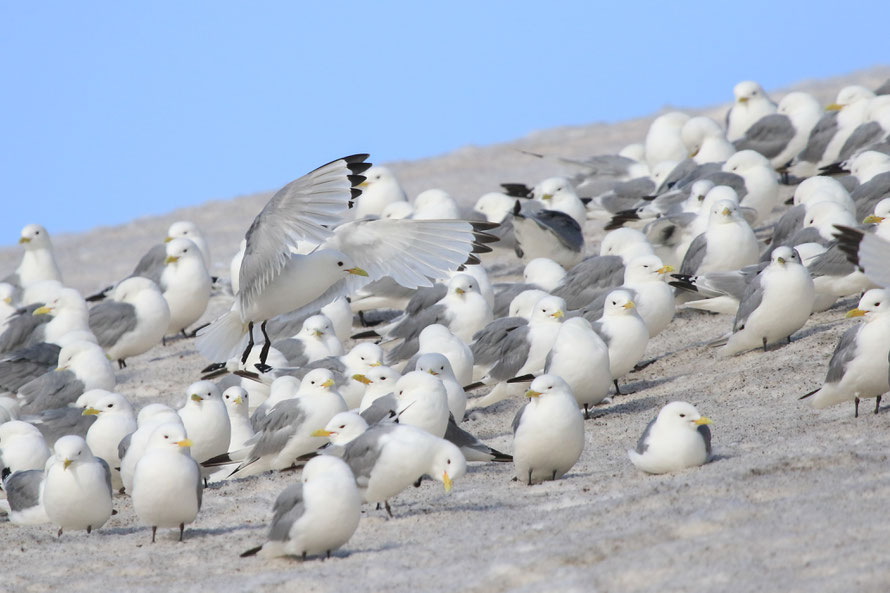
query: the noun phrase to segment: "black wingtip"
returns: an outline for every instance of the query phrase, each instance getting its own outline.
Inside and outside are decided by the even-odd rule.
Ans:
[[[797,399],[802,400],[809,397],[813,395],[821,389],[821,387],[816,389],[815,389],[803,395]]]
[[[514,205],[512,212],[513,216],[521,216],[521,203],[517,200]]]
[[[107,294],[114,288],[110,286],[103,289],[97,293],[92,295],[85,298],[85,301],[90,302],[97,302],[103,300],[107,298]]]
[[[347,175],[347,178],[350,182],[352,186],[357,186],[364,182],[367,178],[365,176],[356,174]]]
[[[532,190],[527,185],[519,183],[502,183],[501,186],[506,194],[511,197],[524,198],[532,198]]]
[[[475,231],[487,231],[498,228],[501,224],[499,223],[484,221],[468,221],[472,226]]]
[[[360,165],[362,164],[367,165],[366,169],[372,165],[364,162],[370,157],[370,153],[358,153],[341,158],[349,165]]]
[[[251,548],[240,554],[240,557],[244,558],[246,557],[250,557],[256,555],[262,548],[262,546],[256,546],[258,547]]]
[[[208,459],[200,463],[204,467],[215,467],[221,465],[226,465],[236,462],[229,455],[228,453],[225,453]]]
[[[510,384],[528,382],[532,381],[536,378],[534,374],[525,374],[525,375],[514,377],[506,381],[506,383]]]
[[[372,330],[367,330],[369,331],[360,332],[349,337],[352,339],[367,339],[371,338],[382,337],[376,331]]]
[[[466,391],[474,390],[481,387],[485,386],[484,382],[478,381],[480,382],[475,382],[465,386],[462,388]]]
[[[849,261],[859,267],[859,259],[858,255],[860,243],[864,235],[863,231],[842,225],[834,225],[837,232],[834,235],[838,241],[838,247],[846,256]]]
[[[506,463],[513,462],[513,455],[505,454],[492,448],[491,453],[493,456],[492,462],[501,462]]]
[[[836,162],[819,168],[819,174],[823,176],[828,176],[845,174],[850,172],[849,169],[844,167],[843,162]]]

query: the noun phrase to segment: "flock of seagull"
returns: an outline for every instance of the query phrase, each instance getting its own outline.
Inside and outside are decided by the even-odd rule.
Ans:
[[[357,154],[328,163],[281,188],[255,218],[231,263],[230,279],[211,278],[209,246],[195,224],[177,221],[126,278],[87,297],[64,285],[47,230],[34,223],[21,230],[22,264],[0,283],[0,465],[4,497],[0,505],[13,525],[52,524],[62,531],[99,529],[126,500],[155,540],[157,528],[179,528],[179,540],[200,511],[204,486],[212,480],[261,479],[266,472],[300,468],[299,479],[278,495],[266,541],[241,555],[327,556],[347,542],[359,525],[362,503],[378,503],[392,516],[390,500],[428,477],[450,491],[470,463],[513,463],[517,481],[530,485],[563,477],[577,463],[585,444],[585,419],[621,392],[620,379],[641,365],[650,339],[669,328],[680,308],[727,316],[726,334],[712,343],[724,356],[779,347],[805,325],[812,312],[829,309],[839,298],[862,295],[849,317],[863,317],[838,342],[822,387],[807,394],[816,408],[847,401],[876,397],[875,414],[890,385],[890,221],[890,83],[876,90],[846,86],[826,108],[807,93],[792,92],[775,104],[757,83],[739,82],[725,122],[673,112],[655,118],[643,143],[630,145],[617,154],[578,159],[528,153],[578,171],[573,177],[549,177],[530,187],[512,182],[482,196],[468,212],[441,189],[429,189],[410,202],[393,172]],[[704,464],[711,458],[711,421],[686,401],[664,405],[628,454],[631,463],[645,473],[672,472]],[[190,339],[209,363],[185,390],[182,408],[131,399],[113,390],[127,361],[172,339]],[[528,400],[512,420],[512,454],[497,451],[460,427],[468,412],[521,396]],[[492,283],[486,265],[491,252],[502,261],[515,255],[524,267],[521,282]],[[231,307],[210,323],[200,325],[213,295],[230,295]],[[788,208],[779,200],[782,183],[796,186]]]

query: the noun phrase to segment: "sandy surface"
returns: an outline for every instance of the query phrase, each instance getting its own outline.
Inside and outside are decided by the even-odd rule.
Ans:
[[[150,530],[138,524],[128,497],[115,497],[116,516],[94,534],[68,533],[57,540],[53,526],[23,528],[0,522],[1,591],[267,591],[833,591],[888,591],[890,568],[886,550],[890,530],[885,505],[890,496],[890,414],[871,415],[871,399],[855,421],[851,403],[816,412],[797,397],[821,384],[838,336],[856,320],[843,320],[843,312],[855,305],[852,299],[813,317],[791,344],[768,353],[752,352],[724,360],[703,343],[730,329],[730,318],[686,311],[649,345],[648,354],[658,361],[627,379],[626,394],[597,409],[601,417],[586,422],[586,446],[580,461],[564,479],[531,488],[512,481],[513,465],[474,465],[447,496],[438,482],[428,482],[395,498],[395,519],[368,507],[354,537],[328,562],[239,558],[238,553],[263,541],[274,497],[296,477],[292,474],[264,475],[214,486],[205,492],[203,509],[180,545],[169,530],[150,546]],[[391,164],[411,196],[428,187],[443,187],[468,205],[502,181],[531,182],[560,172],[555,166],[517,154],[519,148],[577,156],[609,152],[643,138],[651,117],[610,125],[597,124],[546,131],[500,146],[467,148],[438,158]],[[228,263],[249,223],[269,194],[209,204],[90,233],[55,237],[67,283],[88,292],[124,275],[175,219],[192,219],[203,228],[213,249],[215,274],[227,275]],[[716,459],[703,467],[665,476],[647,476],[634,469],[625,455],[662,404],[677,399],[690,401],[712,419]],[[117,373],[118,390],[140,406],[153,400],[181,406],[185,390],[206,363],[188,341],[179,341],[128,360],[129,367]],[[521,401],[508,400],[475,415],[463,426],[502,451],[511,450],[510,422]],[[844,83],[857,82],[874,88],[888,77],[888,68],[800,86],[827,102]],[[0,270],[12,270],[20,252],[13,247],[0,252]],[[499,270],[518,271],[514,258],[503,250],[493,261]],[[596,251],[601,233],[589,223],[590,251]],[[216,299],[207,319],[227,305]],[[723,107],[704,112],[721,117]]]

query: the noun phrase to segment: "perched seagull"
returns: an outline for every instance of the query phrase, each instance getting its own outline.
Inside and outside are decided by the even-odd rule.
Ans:
[[[135,468],[145,451],[149,438],[156,427],[168,423],[183,423],[176,410],[163,404],[155,403],[147,405],[140,410],[137,416],[137,430],[126,437],[119,443],[119,455],[121,459],[120,472],[124,488],[127,493],[132,492],[133,478]]]
[[[10,523],[20,525],[37,525],[51,523],[43,504],[43,489],[46,475],[44,468],[15,472],[3,479],[3,488],[6,493],[6,500],[0,499],[0,509],[7,512]]]
[[[768,159],[775,169],[788,165],[805,147],[810,134],[822,115],[822,109],[818,101],[809,93],[799,92],[791,92],[779,101],[777,112],[763,116],[748,128],[744,136],[734,141],[737,150],[754,150]]]
[[[93,528],[101,528],[112,514],[112,496],[110,470],[107,464],[101,459],[94,457],[84,439],[73,434],[60,438],[55,445],[55,454],[47,463],[43,494],[43,505],[50,522],[59,526],[58,536],[60,537],[64,529],[73,530],[86,529],[89,534]]]
[[[699,164],[714,163],[723,163],[736,152],[735,146],[726,139],[721,125],[709,117],[699,116],[688,120],[681,129],[681,137],[689,153],[689,157]]]
[[[387,366],[376,366],[363,374],[354,376],[355,379],[364,383],[366,387],[359,406],[358,407],[359,412],[363,412],[370,407],[378,399],[393,393],[395,389],[395,385],[402,375],[397,371]]]
[[[99,303],[90,310],[89,319],[90,328],[96,336],[98,343],[106,352],[111,360],[117,360],[119,368],[126,368],[126,358],[144,353],[162,341],[170,321],[170,309],[157,285],[149,279],[141,277],[133,277],[125,280],[114,288],[111,299]]]
[[[749,282],[739,304],[731,335],[727,343],[721,351],[721,355],[725,356],[762,346],[765,352],[768,345],[787,338],[790,342],[791,335],[804,325],[812,312],[816,297],[815,286],[808,270],[802,265],[799,254],[792,248],[784,246],[773,249],[771,263]]]
[[[168,336],[182,332],[185,336],[185,329],[199,320],[206,310],[210,297],[212,280],[199,249],[190,239],[178,238],[167,243],[163,269],[158,284],[170,310],[170,319],[166,332]]]
[[[875,413],[877,413],[883,394],[890,391],[888,379],[888,356],[890,352],[890,293],[885,289],[870,289],[862,296],[857,307],[847,313],[847,317],[865,317],[865,323],[849,328],[841,337],[830,360],[825,381],[821,387],[806,394],[801,399],[813,396],[812,407],[821,408],[845,401],[853,400],[855,404],[855,414],[857,418],[860,398],[876,397]]]
[[[44,304],[27,306],[17,311],[5,321],[0,339],[0,352],[7,352],[44,342],[57,343],[65,335],[74,331],[89,331],[89,312],[86,304],[79,292],[69,288],[62,288]]]
[[[729,201],[721,200],[713,204],[710,210],[708,229],[694,240],[687,251],[680,268],[680,273],[694,275],[707,272],[735,270],[756,263],[759,258],[759,247],[753,231],[746,221],[742,218],[737,205]]]
[[[355,218],[359,219],[369,216],[380,216],[387,205],[396,202],[407,202],[407,197],[393,172],[387,168],[380,165],[376,166],[350,167],[352,175],[361,175],[365,178],[357,182],[356,186],[362,190],[361,199],[356,202],[355,211]],[[350,164],[361,163],[364,159],[357,156],[341,159]],[[321,172],[323,167],[316,171]]]
[[[711,455],[711,434],[708,425],[712,423],[709,418],[701,416],[694,406],[688,403],[676,401],[663,406],[656,418],[648,424],[639,440],[635,450],[628,450],[628,454],[633,464],[642,471],[653,474],[658,474],[676,471],[706,463]]]
[[[593,328],[608,347],[611,378],[617,394],[621,394],[617,381],[631,370],[642,358],[649,340],[649,331],[645,323],[636,310],[636,306],[629,291],[622,289],[609,292],[604,303],[602,318],[593,324]]]
[[[121,463],[119,446],[120,440],[137,430],[136,416],[130,404],[125,397],[119,394],[102,390],[92,390],[91,396],[95,398],[95,404],[89,406],[83,410],[82,415],[94,415],[98,418],[90,427],[86,436],[86,442],[95,456],[104,460],[111,469],[112,488],[117,491],[123,486],[119,469]]]
[[[565,321],[561,326],[554,343],[547,357],[543,373],[560,377],[567,383],[579,406],[583,407],[585,419],[589,418],[589,407],[600,403],[605,400],[612,384],[608,347],[600,336],[593,329],[589,321],[582,317],[575,317]]]
[[[246,390],[239,386],[233,386],[228,388],[223,392],[222,397],[229,416],[231,429],[228,451],[233,451],[244,448],[248,440],[254,436],[255,432],[251,424],[249,412],[249,396]]]
[[[332,552],[346,543],[356,530],[361,516],[361,499],[352,470],[345,462],[335,456],[323,455],[309,460],[303,469],[300,482],[289,486],[278,496],[273,507],[273,516],[267,541],[262,545],[242,553],[242,557],[256,555],[270,557],[289,555],[300,556],[304,561],[310,555],[325,554],[328,559]]]
[[[37,377],[19,388],[17,392],[22,404],[23,411],[36,412],[66,406],[91,389],[112,390],[116,382],[113,367],[100,347],[93,342],[79,341],[65,346],[59,353],[58,365],[55,369]]]
[[[451,491],[453,481],[466,473],[466,459],[456,445],[416,427],[397,424],[380,424],[372,427],[345,445],[342,458],[352,469],[360,493],[364,502],[384,504],[388,514],[393,516],[388,500],[413,484],[425,475],[443,483],[446,493]]]
[[[361,220],[339,225],[346,210],[361,193],[357,186],[366,179],[360,174],[368,169],[367,155],[354,155],[325,165],[279,190],[254,220],[246,236],[246,249],[239,273],[239,292],[232,309],[199,333],[197,347],[204,356],[212,360],[225,360],[237,352],[246,334],[248,340],[241,362],[245,362],[253,346],[252,333],[253,324],[260,321],[265,340],[259,363],[264,365],[270,343],[265,328],[266,320],[281,314],[311,312],[341,296],[346,296],[371,281],[387,276],[410,288],[432,285],[431,278],[439,278],[468,261],[477,261],[471,253],[490,249],[478,242],[490,239],[478,234],[477,229],[488,228],[488,224],[459,221]],[[309,254],[293,253],[299,241],[314,241],[319,245]]]
[[[449,404],[447,391],[445,386],[439,379],[425,371],[418,369],[402,376],[395,385],[394,394],[398,406],[397,411],[400,423],[417,427],[422,429],[437,437],[444,437],[449,419]]]
[[[44,466],[50,455],[50,451],[41,432],[31,424],[23,421],[14,420],[0,424],[0,476],[5,476],[12,473],[31,470],[43,470]]]
[[[726,136],[729,141],[735,141],[743,137],[750,127],[763,117],[777,112],[777,106],[769,97],[760,85],[753,81],[742,81],[735,85],[733,91],[735,102],[726,114],[727,131]]]
[[[88,330],[73,330],[52,341],[44,341],[0,355],[0,393],[5,392],[15,393],[28,382],[57,367],[59,356],[63,347],[79,341],[95,342],[95,336]]]
[[[556,375],[545,374],[535,378],[525,396],[530,399],[516,414],[513,421],[513,457],[517,478],[530,485],[548,480],[555,480],[569,471],[579,459],[584,447],[584,423],[574,396],[566,382]]]
[[[226,452],[230,440],[231,426],[226,408],[218,387],[210,381],[199,381],[190,385],[186,391],[187,398],[185,404],[177,411],[192,443],[190,447],[190,453],[197,462],[201,463],[211,458]]]
[[[25,250],[21,262],[14,273],[2,279],[2,282],[8,283],[20,289],[25,289],[39,282],[46,280],[52,280],[61,281],[61,274],[55,259],[53,248],[49,235],[45,228],[38,224],[29,224],[22,229],[19,241]]]
[[[459,207],[453,198],[446,191],[439,189],[430,189],[424,191],[417,195],[414,201],[412,218],[419,220],[462,219]]]
[[[422,355],[417,359],[416,370],[428,373],[434,376],[442,383],[446,390],[448,407],[451,414],[458,422],[463,420],[467,404],[467,396],[463,388],[456,378],[454,374],[449,361],[444,355],[435,352]]]
[[[571,215],[561,211],[537,207],[533,207],[527,203],[525,207],[517,200],[512,213],[512,223],[514,234],[516,255],[525,262],[541,257],[549,258],[567,268],[573,266],[583,257],[584,239],[581,226]]]
[[[179,542],[183,541],[185,524],[194,522],[202,503],[203,487],[199,465],[190,455],[189,448],[192,442],[186,437],[186,432],[180,424],[168,423],[156,427],[149,438],[145,452],[136,466],[133,478],[132,498],[134,511],[141,522],[152,527],[152,543],[155,543],[157,527],[168,528],[179,527]]]
[[[469,384],[472,380],[474,360],[472,351],[466,342],[456,336],[446,327],[440,324],[431,324],[423,329],[418,338],[418,353],[403,367],[402,372],[407,372],[415,369],[416,359],[425,354],[432,353],[442,354],[448,359],[455,377],[461,385]],[[478,332],[472,336],[474,340]]]

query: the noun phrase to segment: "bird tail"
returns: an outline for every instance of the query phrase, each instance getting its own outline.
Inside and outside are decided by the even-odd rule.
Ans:
[[[196,344],[198,350],[206,359],[214,361],[224,361],[236,354],[240,346],[244,343],[248,325],[242,321],[239,312],[233,309],[224,314],[198,333]]]
[[[240,557],[245,558],[243,557],[248,557],[256,555],[256,554],[262,550],[263,546],[256,546],[258,547],[251,548],[240,554]]]
[[[493,457],[491,461],[496,462],[512,462],[513,458],[512,455],[506,454],[490,447],[490,453]]]
[[[816,389],[815,389],[803,395],[798,398],[800,400],[805,399],[812,396],[821,389],[821,387]]]

